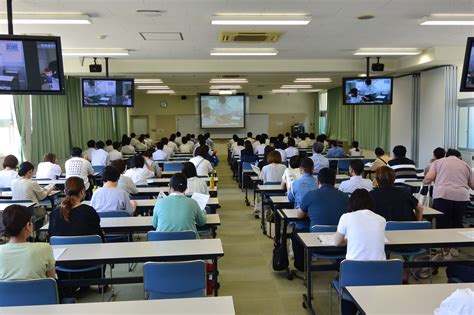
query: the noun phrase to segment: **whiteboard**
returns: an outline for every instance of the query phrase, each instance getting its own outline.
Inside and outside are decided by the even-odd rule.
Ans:
[[[245,128],[231,129],[200,129],[200,115],[176,115],[176,131],[180,131],[183,135],[188,133],[198,135],[206,132],[210,132],[213,138],[231,138],[233,134],[236,134],[243,137],[249,131],[253,133],[254,135],[264,133],[268,134],[269,126],[269,114],[247,114],[245,117]]]

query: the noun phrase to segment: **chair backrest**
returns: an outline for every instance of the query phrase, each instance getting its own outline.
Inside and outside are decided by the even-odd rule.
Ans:
[[[431,222],[427,221],[387,221],[385,230],[389,231],[392,230],[414,230],[429,229],[433,228]]]
[[[256,163],[254,162],[258,161],[258,157],[255,155],[241,155],[241,161],[244,163]]]
[[[340,159],[342,160],[337,160],[337,167],[339,172],[343,171],[346,172],[349,170],[349,165],[352,160],[355,160],[353,159]]]
[[[30,203],[34,201],[31,200],[23,200],[17,199],[19,200],[5,199],[0,199],[0,203],[10,203],[14,204],[21,203]]]
[[[388,285],[398,285],[402,283],[403,262],[397,258],[392,260],[380,261],[364,261],[344,260],[340,265],[340,270],[339,279],[341,287],[352,286]]]
[[[98,174],[102,173],[105,168],[105,166],[99,165],[95,165],[97,166],[92,166],[93,169],[95,173],[100,173]]]
[[[312,225],[310,231],[313,232],[319,233],[330,232],[336,232],[337,230],[337,225]]]
[[[163,163],[163,171],[181,171],[183,167],[183,163],[173,162]]]
[[[164,263],[158,262],[148,262],[144,264],[144,290],[148,295],[148,299],[190,298],[195,297],[205,297],[206,291],[206,265],[204,261],[196,260],[197,261],[179,262],[168,262]]]
[[[264,185],[281,185],[281,182],[264,182]]]
[[[85,244],[102,243],[102,238],[98,235],[88,235],[86,236],[54,236],[50,238],[50,244],[53,245],[68,245],[81,244]]]
[[[49,278],[44,279],[27,280],[9,281],[0,281],[0,307],[37,305],[59,304],[59,301],[56,280]]]
[[[242,162],[242,170],[251,170],[252,168],[253,163],[246,162]]]
[[[147,233],[147,241],[158,241],[177,240],[189,240],[196,239],[196,234],[194,231],[188,230],[187,231],[165,232],[151,231]]]
[[[97,212],[99,216],[99,217],[104,218],[124,217],[129,217],[130,215],[128,212],[124,211],[107,211],[103,212]]]

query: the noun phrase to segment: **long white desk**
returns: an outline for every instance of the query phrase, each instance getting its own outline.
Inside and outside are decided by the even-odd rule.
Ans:
[[[170,180],[170,178],[151,178],[147,180],[148,185],[149,184],[169,184]],[[210,177],[201,177],[202,179],[208,183],[210,182]],[[218,180],[218,177],[215,177],[214,180],[217,184]]]
[[[137,207],[146,208],[150,208],[154,207],[157,201],[157,199],[138,199],[136,200],[135,200],[137,204]],[[214,206],[214,207],[219,205],[219,201],[217,197],[213,198],[209,198],[207,205],[210,206]],[[83,201],[83,204],[91,205],[91,201]]]
[[[346,290],[353,299],[361,312],[366,315],[399,314],[433,314],[435,309],[439,307],[442,301],[453,293],[457,289],[469,288],[474,291],[474,283],[463,283],[459,284],[433,284],[401,285],[379,286],[346,287]]]
[[[17,203],[13,202],[9,203],[11,202],[7,203],[0,203],[0,211],[1,211],[5,210],[8,206],[15,205],[20,205],[24,206],[28,208],[33,206],[37,204],[36,203],[30,202],[19,202]]]
[[[169,192],[169,187],[165,186],[153,186],[151,187],[137,187],[138,194],[152,194],[152,195],[156,194],[156,195],[160,193],[160,192],[167,193]],[[217,187],[212,188],[214,189],[209,189],[210,192],[217,192]]]

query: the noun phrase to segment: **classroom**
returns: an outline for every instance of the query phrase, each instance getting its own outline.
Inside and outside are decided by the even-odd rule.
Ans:
[[[315,314],[399,314],[474,315],[474,2],[470,0],[172,0],[0,0],[0,314],[237,314],[280,315]]]

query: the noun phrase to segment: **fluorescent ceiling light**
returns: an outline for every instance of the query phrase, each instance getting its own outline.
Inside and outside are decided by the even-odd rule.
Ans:
[[[308,89],[312,88],[312,85],[283,85],[282,84],[281,89],[305,89],[310,88]]]
[[[77,25],[92,24],[89,16],[84,14],[72,13],[13,13],[13,25],[25,24],[36,25],[40,24],[45,25],[49,24],[60,25]],[[8,22],[6,13],[2,12],[0,15],[0,24],[7,24]]]
[[[474,14],[433,14],[423,17],[420,21],[420,25],[455,26],[470,26],[474,25]]]
[[[167,86],[137,86],[136,89],[141,90],[168,90],[171,89]]]
[[[164,82],[160,79],[134,79],[134,83],[139,84],[161,84]]]
[[[62,55],[65,56],[77,56],[88,57],[111,56],[127,56],[129,55],[129,51],[127,49],[115,48],[106,49],[108,48],[101,49],[97,48],[72,48],[70,49],[63,49],[62,51]]]
[[[272,93],[296,93],[299,92],[295,89],[274,89],[273,88]]]
[[[299,89],[296,91],[301,92],[319,92],[322,90],[320,89]]]
[[[362,73],[357,76],[359,77],[364,77],[368,76],[364,73]]]
[[[234,14],[229,13],[225,14],[220,14],[212,16],[211,25],[258,25],[260,26],[265,25],[308,25],[311,21],[311,16],[302,14],[260,14],[256,13],[244,14]]]
[[[236,83],[237,84],[248,83],[248,80],[245,78],[214,78],[210,80],[209,83],[214,84],[232,84]]]
[[[330,78],[296,78],[294,81],[294,83],[328,83],[332,82],[332,79]]]
[[[278,54],[278,50],[277,50],[273,48],[214,48],[216,49],[211,49],[210,54],[212,56],[275,56]]]
[[[149,90],[148,89],[147,94],[173,94],[176,92],[173,90]]]
[[[235,90],[212,90],[212,88],[209,92],[209,94],[224,95],[230,95],[235,94],[238,92]]]
[[[212,85],[211,87],[210,85],[210,90],[214,90],[229,89],[234,89],[234,90],[238,89],[242,89],[243,88],[239,85]]]
[[[354,55],[369,56],[387,56],[394,55],[392,56],[411,55],[417,55],[421,53],[421,49],[415,48],[361,48],[355,51],[354,50]]]

